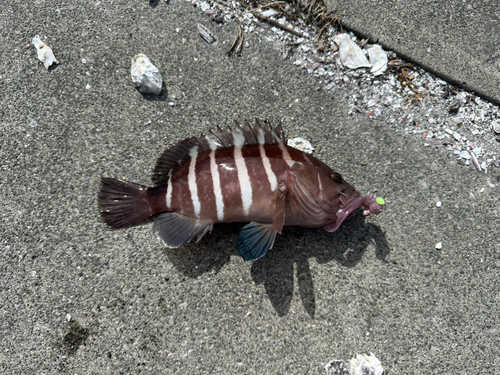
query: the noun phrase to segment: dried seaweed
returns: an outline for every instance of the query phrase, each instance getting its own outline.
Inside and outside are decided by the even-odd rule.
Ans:
[[[239,4],[246,10],[241,14],[240,18],[246,14],[251,13],[257,18],[272,25],[280,28],[299,37],[305,36],[291,27],[263,15],[260,10],[274,9],[279,17],[284,17],[290,21],[296,21],[304,17],[306,23],[319,27],[319,31],[314,41],[318,42],[324,32],[329,27],[339,23],[339,18],[343,12],[335,9],[328,11],[326,5],[325,0],[292,0],[280,1],[258,0],[238,0]],[[241,47],[243,40],[243,31],[240,22],[235,39],[231,47],[227,52],[229,57],[233,52],[241,53]]]
[[[240,21],[238,28],[238,30],[232,45],[228,51],[226,53],[229,57],[234,52],[238,54],[240,54],[244,38],[244,35],[243,30],[241,26],[241,22]]]

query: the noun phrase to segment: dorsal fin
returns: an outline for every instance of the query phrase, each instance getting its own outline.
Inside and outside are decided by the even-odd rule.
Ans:
[[[189,138],[178,142],[170,148],[164,151],[157,161],[152,177],[153,182],[157,185],[161,185],[167,182],[170,175],[182,165],[190,159],[189,153],[192,148],[198,146],[198,154],[211,149],[227,148],[230,147],[257,144],[278,144],[282,143],[286,145],[286,139],[283,132],[281,123],[273,130],[268,120],[263,128],[257,119],[254,128],[250,126],[247,120],[242,128],[237,122],[233,128],[228,127],[223,130],[219,127],[215,130],[211,130],[207,135],[196,138]]]

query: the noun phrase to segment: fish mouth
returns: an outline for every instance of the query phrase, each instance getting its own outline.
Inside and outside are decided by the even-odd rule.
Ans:
[[[374,195],[372,195],[363,197],[361,196],[353,199],[336,213],[337,218],[335,222],[328,224],[323,227],[327,232],[333,232],[337,230],[343,222],[345,220],[352,216],[358,208],[363,207],[363,215],[368,216],[366,215],[373,214],[377,215],[383,212],[385,202],[382,198],[378,198]]]

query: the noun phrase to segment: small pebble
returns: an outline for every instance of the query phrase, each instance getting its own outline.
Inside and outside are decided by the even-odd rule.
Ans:
[[[442,202],[440,201],[439,200],[436,204],[437,207],[441,207],[442,206]]]
[[[436,242],[435,249],[440,250],[441,250],[443,246],[442,243],[443,242],[438,242],[437,244]]]

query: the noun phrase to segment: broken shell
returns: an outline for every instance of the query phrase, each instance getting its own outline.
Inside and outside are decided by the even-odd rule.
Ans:
[[[213,43],[216,40],[212,33],[210,32],[208,28],[201,24],[198,24],[197,27],[200,34],[205,41],[209,44]]]
[[[372,352],[370,356],[357,354],[356,357],[350,360],[350,375],[361,375],[365,374],[382,375],[384,370],[379,359],[378,359]]]
[[[438,242],[437,244],[436,242],[435,249],[440,250],[441,250],[443,246],[442,243],[443,242]]]
[[[339,46],[339,53],[342,64],[347,67],[351,69],[355,69],[363,67],[371,67],[371,65],[368,61],[365,55],[359,46],[355,43],[354,43],[349,35],[344,33],[344,34],[335,35],[334,39],[335,43]]]
[[[41,41],[40,37],[37,35],[32,39],[32,43],[35,47],[37,51],[37,56],[39,60],[43,62],[44,66],[45,66],[47,70],[53,64],[59,64],[58,60],[55,57],[51,48]]]
[[[131,74],[135,85],[141,92],[150,94],[159,95],[161,91],[162,87],[162,79],[161,75],[159,71],[150,61],[146,55],[142,54],[138,54],[132,59]]]
[[[262,12],[262,15],[266,17],[270,17],[276,15],[278,12],[274,9],[271,8],[267,10]]]
[[[377,76],[383,74],[387,69],[388,60],[387,55],[380,45],[376,44],[368,49],[368,53],[371,66],[372,64],[371,73]]]
[[[301,137],[297,137],[287,141],[288,146],[295,148],[309,154],[313,153],[314,149],[309,141]]]

